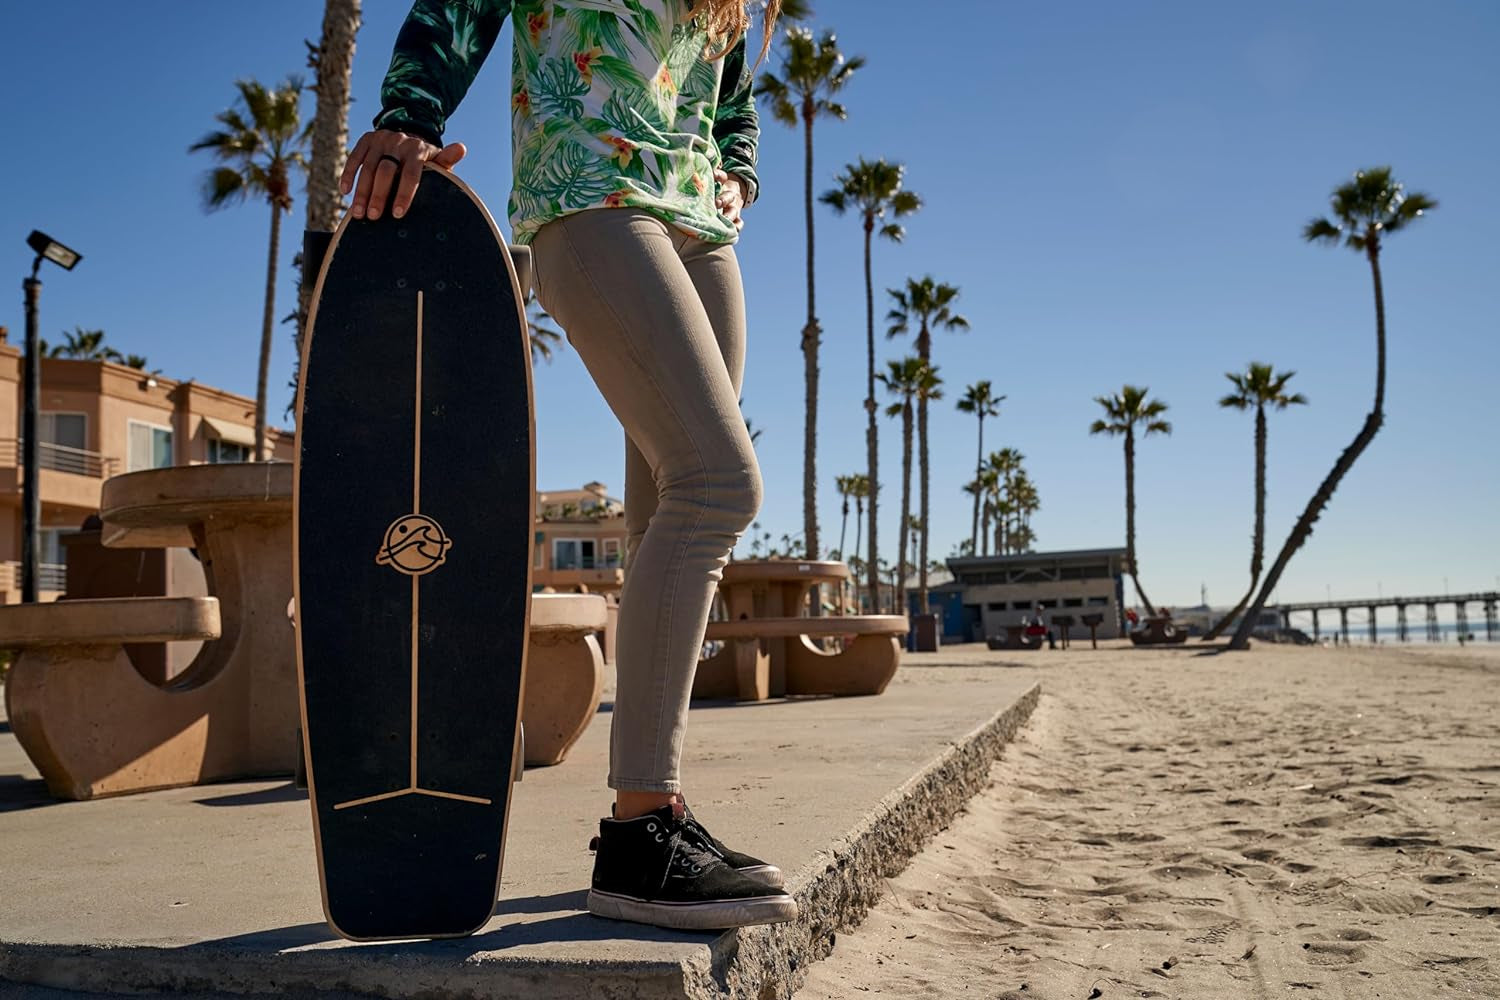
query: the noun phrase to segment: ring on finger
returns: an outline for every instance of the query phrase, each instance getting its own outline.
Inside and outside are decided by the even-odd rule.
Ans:
[[[389,161],[396,165],[397,169],[400,169],[403,161],[398,157],[391,154],[383,154],[378,159],[377,164]]]

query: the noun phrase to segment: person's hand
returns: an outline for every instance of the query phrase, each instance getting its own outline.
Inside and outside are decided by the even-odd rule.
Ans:
[[[466,155],[466,147],[461,143],[453,143],[440,148],[417,137],[393,130],[382,129],[368,132],[360,138],[349,155],[340,180],[341,193],[346,195],[355,190],[350,210],[355,219],[378,219],[384,211],[394,183],[399,175],[391,208],[393,217],[401,219],[409,208],[418,186],[424,161],[450,169]]]
[[[717,189],[715,202],[717,210],[734,224],[740,230],[744,223],[741,213],[745,206],[745,193],[743,180],[736,175],[732,175],[716,167],[714,173]]]

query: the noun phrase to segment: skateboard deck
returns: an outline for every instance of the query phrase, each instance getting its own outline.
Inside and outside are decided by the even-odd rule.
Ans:
[[[492,220],[473,192],[445,170],[428,166],[407,216],[373,221],[344,218],[320,268],[301,365],[294,513],[294,591],[304,744],[325,915],[336,933],[355,940],[461,936],[486,923],[497,898],[512,779],[520,771],[519,722],[529,614],[534,472],[529,346],[513,264]]]

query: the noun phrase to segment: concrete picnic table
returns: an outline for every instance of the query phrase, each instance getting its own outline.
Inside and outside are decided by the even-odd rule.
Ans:
[[[725,566],[719,589],[724,603],[726,618],[730,620],[746,618],[805,617],[804,603],[814,586],[822,584],[841,584],[851,577],[847,565],[836,561],[752,560],[736,560]],[[769,692],[772,697],[786,694],[787,638],[775,638],[766,640],[767,653],[770,657]]]
[[[101,496],[102,545],[119,548],[193,547],[202,563],[209,595],[218,599],[222,631],[173,682],[173,687],[195,687],[221,677],[229,681],[213,706],[216,720],[233,719],[234,738],[240,745],[234,770],[239,773],[292,774],[300,755],[297,735],[299,708],[294,631],[287,627],[285,612],[292,590],[292,516],[293,466],[288,463],[237,463],[166,467],[124,474],[105,481]]]
[[[841,584],[851,576],[846,564],[830,560],[737,560],[726,565],[719,588],[726,620],[709,622],[706,638],[726,643],[718,654],[700,662],[694,693],[696,697],[735,697],[751,701],[794,694],[835,694],[880,693],[899,663],[899,637],[909,629],[906,617],[893,615],[807,616],[805,610],[806,599],[816,584]],[[813,637],[843,636],[850,641],[842,651],[829,653],[810,642]]]
[[[14,733],[58,797],[85,798],[238,777],[294,773],[301,755],[295,633],[286,616],[292,593],[292,465],[246,463],[162,468],[127,474],[105,481],[101,505],[101,542],[115,548],[193,547],[202,562],[209,596],[194,598],[144,597],[64,601],[56,604],[0,609],[6,643],[22,649],[6,689]],[[527,687],[521,715],[527,724],[526,764],[559,764],[597,712],[604,663],[594,635],[606,625],[605,601],[597,595],[532,595]],[[130,665],[123,643],[202,640],[202,649],[184,671],[158,687],[145,679]]]

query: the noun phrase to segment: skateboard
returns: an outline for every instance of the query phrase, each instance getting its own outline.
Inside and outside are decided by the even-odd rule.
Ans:
[[[528,337],[514,265],[491,217],[471,190],[447,171],[428,165],[408,214],[371,221],[346,217],[333,236],[319,271],[301,364],[294,497],[294,596],[304,748],[325,917],[337,934],[353,940],[450,937],[473,933],[489,919],[497,897],[511,788],[521,769],[520,712],[529,615],[534,489],[534,437]]]

